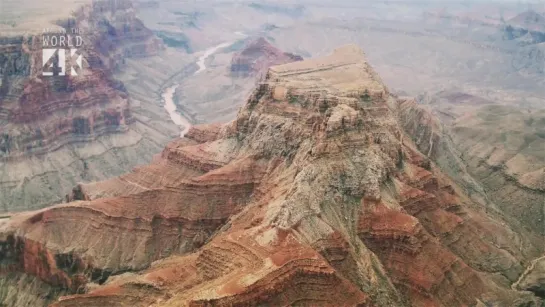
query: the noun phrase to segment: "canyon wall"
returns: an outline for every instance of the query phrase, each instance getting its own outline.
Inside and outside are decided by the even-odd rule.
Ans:
[[[83,4],[70,15],[58,20],[44,33],[24,33],[0,38],[0,167],[0,211],[9,212],[40,208],[55,203],[62,202],[75,184],[80,181],[99,180],[126,172],[136,165],[149,162],[153,154],[157,153],[174,133],[174,128],[165,123],[165,130],[154,136],[147,135],[138,122],[152,117],[151,112],[134,117],[134,103],[124,83],[115,76],[130,59],[155,56],[161,53],[164,47],[159,39],[136,18],[135,11],[130,1],[118,1],[108,0]],[[48,70],[49,63],[43,63],[42,54],[44,43],[53,37],[74,43],[76,35],[82,40],[82,45],[77,48],[83,58],[81,70],[76,69],[77,75],[72,75],[70,67],[66,66],[66,75],[43,76],[42,72]]]
[[[37,278],[72,295],[60,297],[52,306],[86,306],[130,304],[136,306],[306,305],[311,306],[539,306],[542,302],[539,297],[511,286],[524,274],[526,265],[542,252],[542,239],[514,228],[501,215],[488,212],[466,195],[460,187],[441,171],[431,159],[439,131],[433,120],[413,102],[393,96],[356,46],[344,46],[329,56],[272,67],[233,121],[227,124],[195,127],[184,138],[173,141],[148,165],[106,182],[76,187],[71,197],[75,201],[38,211],[21,213],[0,221],[2,267]],[[418,127],[427,129],[417,137],[412,136]]]
[[[542,271],[543,236],[544,232],[545,176],[543,169],[545,158],[540,149],[543,144],[541,118],[544,114],[541,110],[525,110],[519,106],[501,104],[465,93],[457,93],[441,92],[425,100],[420,105],[413,99],[401,98],[401,121],[410,128],[410,136],[422,152],[427,152],[430,159],[436,162],[439,167],[454,179],[460,189],[470,197],[489,216],[501,217],[513,230],[527,238],[526,244],[531,244],[537,247],[539,252],[531,261],[523,263],[524,271],[516,281],[511,280],[512,288],[531,291],[543,298],[542,282],[539,277]],[[442,117],[443,121],[439,122],[432,112]]]

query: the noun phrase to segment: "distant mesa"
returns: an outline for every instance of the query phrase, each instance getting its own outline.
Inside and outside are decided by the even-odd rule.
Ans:
[[[230,69],[231,75],[235,77],[243,77],[256,76],[261,78],[265,75],[268,68],[272,66],[303,60],[301,56],[290,53],[284,52],[275,47],[262,37],[257,38],[249,41],[245,47],[232,58]]]

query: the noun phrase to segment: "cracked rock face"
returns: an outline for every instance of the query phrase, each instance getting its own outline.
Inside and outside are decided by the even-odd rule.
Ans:
[[[430,117],[410,125],[410,118],[426,116],[413,103],[393,97],[356,46],[346,46],[338,49],[330,56],[272,67],[232,123],[221,126],[211,125],[192,128],[185,138],[174,141],[150,165],[138,168],[131,173],[105,182],[77,186],[72,196],[75,202],[38,211],[16,215],[1,224],[3,258],[10,261],[12,268],[74,293],[60,298],[53,306],[86,306],[130,304],[136,306],[225,306],[254,305],[287,306],[298,304],[310,306],[468,306],[479,304],[503,306],[537,306],[539,299],[530,293],[513,290],[508,286],[524,271],[521,265],[539,250],[504,223],[499,216],[488,215],[466,197],[429,159],[428,154],[433,152],[434,127],[429,127],[416,145],[408,135],[418,126],[434,123]],[[420,153],[419,146],[429,151]]]

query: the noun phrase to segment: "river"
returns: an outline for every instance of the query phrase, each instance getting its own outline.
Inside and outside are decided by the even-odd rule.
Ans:
[[[166,88],[162,95],[162,98],[164,102],[164,107],[168,112],[173,123],[181,127],[180,137],[183,137],[189,130],[191,126],[190,122],[187,118],[176,112],[177,107],[176,106],[173,99],[176,89],[179,85],[173,85],[173,86]]]
[[[230,46],[234,42],[227,42],[218,45],[214,47],[207,49],[197,62],[198,67],[200,68],[194,73],[198,74],[205,70],[206,70],[205,62],[208,57],[216,52],[220,49]]]
[[[190,120],[181,114],[177,112],[177,108],[174,102],[174,96],[178,83],[165,89],[161,96],[164,103],[164,107],[168,112],[173,123],[180,127],[181,129],[180,137],[183,137],[189,130],[191,126]],[[195,75],[200,73],[206,69],[205,63],[207,58],[216,52],[220,49],[227,47],[235,42],[226,42],[210,48],[206,50],[199,58],[196,63],[199,68],[194,74]],[[236,34],[242,36],[247,36],[240,32],[236,32]]]

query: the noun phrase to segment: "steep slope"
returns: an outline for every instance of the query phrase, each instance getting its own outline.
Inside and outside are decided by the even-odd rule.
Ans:
[[[441,167],[461,185],[472,198],[492,210],[500,211],[514,219],[512,224],[517,223],[537,234],[545,234],[544,222],[545,188],[545,156],[543,152],[545,144],[545,111],[521,104],[496,102],[465,93],[454,93],[442,92],[431,96],[423,102],[419,109],[426,108],[435,113],[442,119],[443,128],[437,123],[434,137],[435,149],[430,157],[438,162]],[[423,126],[419,133],[429,130]],[[413,133],[413,138],[418,138],[417,134]]]
[[[543,247],[545,192],[542,187],[545,183],[545,172],[542,171],[545,160],[543,153],[543,111],[524,109],[520,106],[504,105],[490,101],[465,93],[449,93],[443,92],[433,96],[426,106],[417,104],[414,100],[407,99],[404,104],[406,111],[401,121],[411,126],[410,135],[424,153],[433,145],[433,151],[429,151],[429,157],[436,161],[441,168],[448,173],[471,198],[485,208],[488,215],[502,216],[512,229],[528,238],[542,253]],[[541,253],[540,256],[525,264],[526,269],[512,285],[512,288],[532,291],[543,298],[543,257]],[[431,112],[437,113],[443,120],[444,126],[440,125],[437,121],[430,123]],[[426,116],[413,116],[416,114],[426,114]]]
[[[70,15],[56,21],[57,25],[40,34],[26,33],[0,38],[0,160],[0,211],[9,212],[41,208],[52,203],[64,201],[64,195],[78,182],[84,180],[100,180],[126,172],[138,164],[148,163],[154,153],[158,152],[172,135],[169,123],[165,123],[163,131],[152,136],[147,134],[153,127],[142,128],[141,121],[152,118],[152,112],[134,117],[133,108],[134,104],[124,84],[115,78],[114,74],[124,62],[134,58],[155,56],[164,48],[160,41],[137,19],[131,1],[94,1],[79,7]],[[42,57],[43,41],[54,37],[67,39],[75,28],[83,42],[79,49],[83,57],[83,67],[77,76],[71,75],[69,69],[66,76],[43,76]],[[66,34],[54,34],[62,29],[66,29]]]
[[[154,163],[112,181],[76,191],[83,200],[38,211],[18,214],[0,224],[2,236],[2,266],[37,277],[52,285],[78,294],[63,297],[53,306],[114,306],[124,304],[136,306],[230,306],[234,305],[377,306],[465,306],[479,304],[503,306],[538,306],[540,299],[529,293],[509,289],[524,269],[522,265],[541,251],[526,236],[515,232],[498,216],[488,215],[469,199],[420,151],[407,134],[411,125],[403,123],[407,103],[392,96],[356,46],[345,46],[326,57],[272,67],[232,123],[222,126],[194,127],[186,138],[171,143]]]

